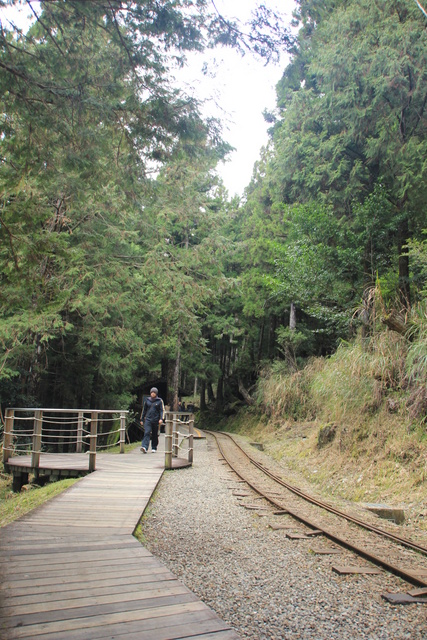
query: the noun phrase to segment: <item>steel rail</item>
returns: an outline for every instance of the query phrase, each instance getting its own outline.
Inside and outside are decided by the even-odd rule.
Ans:
[[[388,537],[394,542],[401,544],[405,542],[412,545],[411,541],[395,536],[384,530],[375,527],[363,521],[348,515],[320,501],[289,485],[270,472],[266,468],[251,457],[234,439],[231,435],[224,432],[209,432],[214,436],[221,454],[234,473],[258,494],[279,509],[284,509],[282,505],[255,485],[238,471],[230,461],[218,438],[219,435],[228,437],[252,464],[269,477],[291,491],[310,502],[358,525],[376,534]],[[324,535],[338,544],[354,552],[358,555],[396,575],[411,584],[427,588],[427,581],[422,579],[415,574],[403,568],[392,564],[385,559],[381,558],[343,538],[323,526],[309,520],[286,506],[285,510],[294,518],[310,528],[321,531]],[[427,552],[424,547],[417,548],[416,542],[413,550]]]
[[[250,456],[234,439],[231,435],[225,433],[225,435],[231,439],[237,448],[248,458],[251,463],[276,482],[305,500],[341,517],[368,530],[391,540],[420,553],[427,555],[427,548],[411,540],[397,535],[393,533],[370,524],[354,516],[348,514],[337,509],[331,505],[320,500],[287,483],[281,478],[272,473],[269,469]]]

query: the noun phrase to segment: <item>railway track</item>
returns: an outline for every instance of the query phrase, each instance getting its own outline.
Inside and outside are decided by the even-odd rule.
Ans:
[[[391,530],[379,527],[350,513],[346,513],[290,484],[242,448],[231,435],[221,432],[210,432],[215,439],[221,455],[234,473],[279,514],[288,515],[299,522],[299,526],[303,525],[302,535],[321,535],[353,552],[358,556],[418,587],[427,588],[427,547],[416,540],[408,539]],[[427,589],[420,589],[427,593]]]

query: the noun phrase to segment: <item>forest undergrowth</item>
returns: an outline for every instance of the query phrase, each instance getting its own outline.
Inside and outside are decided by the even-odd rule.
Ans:
[[[334,355],[328,358],[313,358],[300,371],[290,371],[285,362],[276,363],[264,370],[258,382],[256,404],[241,411],[238,415],[228,420],[225,429],[243,435],[264,445],[265,452],[300,473],[325,495],[330,495],[360,503],[385,503],[406,508],[413,522],[425,527],[424,521],[427,514],[427,403],[425,329],[425,312],[423,322],[414,323],[411,338],[388,330],[348,343],[342,343]]]

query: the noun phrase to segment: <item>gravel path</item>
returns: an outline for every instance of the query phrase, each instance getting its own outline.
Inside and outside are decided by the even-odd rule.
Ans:
[[[391,606],[380,597],[383,592],[405,591],[412,588],[393,576],[340,576],[330,571],[333,564],[360,564],[350,552],[344,551],[339,555],[316,556],[309,549],[315,544],[307,540],[292,541],[285,537],[285,530],[271,530],[269,523],[278,519],[274,516],[260,517],[254,511],[243,508],[232,491],[243,487],[221,462],[214,442],[208,436],[208,440],[195,440],[194,467],[165,473],[142,524],[146,547],[160,559],[195,593],[237,631],[242,638],[256,640],[355,640],[359,639],[422,640],[427,639],[427,605]],[[317,539],[315,546],[327,546],[326,541]]]

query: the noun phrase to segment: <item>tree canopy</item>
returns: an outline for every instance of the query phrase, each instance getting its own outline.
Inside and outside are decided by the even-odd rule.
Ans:
[[[198,380],[203,391],[220,409],[237,398],[251,402],[250,390],[263,366],[279,358],[294,369],[312,355],[329,355],[356,331],[357,309],[367,304],[369,288],[380,282],[384,299],[405,313],[425,295],[427,88],[426,18],[414,1],[298,0],[292,32],[262,3],[247,27],[226,21],[208,0],[56,1],[26,4],[36,17],[28,32],[4,20],[0,32],[1,167],[0,239],[0,391],[2,404],[108,407],[130,403],[141,383],[156,377],[168,380],[171,403]],[[271,59],[285,48],[292,56],[277,86],[277,110],[266,116],[271,124],[269,144],[261,153],[242,201],[230,199],[215,170],[230,150],[218,121],[203,119],[199,104],[172,81],[172,69],[185,63],[186,52],[227,45]]]

